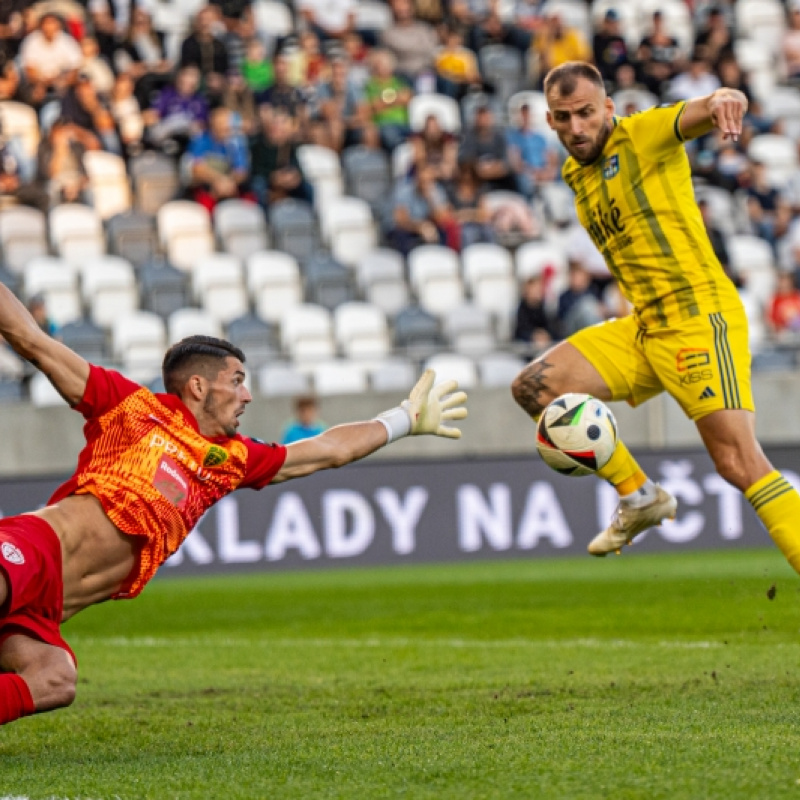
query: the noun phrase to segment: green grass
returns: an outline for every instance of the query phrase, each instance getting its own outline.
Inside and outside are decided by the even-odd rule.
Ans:
[[[377,798],[647,798],[800,798],[800,582],[775,551],[468,564],[156,582],[134,603],[111,603],[85,612],[64,628],[80,659],[79,697],[71,709],[26,719],[0,730],[0,794],[42,798],[338,798],[362,800]]]

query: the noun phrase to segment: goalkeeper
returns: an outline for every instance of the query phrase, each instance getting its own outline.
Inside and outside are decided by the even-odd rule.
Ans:
[[[0,671],[0,725],[29,714],[68,706],[74,699],[77,674],[75,657],[59,631],[61,623],[93,603],[137,596],[164,561],[175,552],[207,508],[237,488],[259,488],[353,462],[400,438],[423,433],[459,439],[460,430],[445,423],[466,418],[465,395],[453,380],[434,387],[434,372],[426,371],[403,404],[371,420],[335,426],[318,436],[286,446],[267,444],[238,434],[239,418],[252,398],[245,384],[244,353],[226,341],[206,336],[190,337],[172,346],[165,355],[162,369],[166,393],[155,394],[113,371],[90,364],[61,343],[44,334],[21,303],[0,284],[0,331],[17,353],[38,367],[71,406],[85,417],[86,445],[80,454],[76,471],[41,510],[0,520]]]

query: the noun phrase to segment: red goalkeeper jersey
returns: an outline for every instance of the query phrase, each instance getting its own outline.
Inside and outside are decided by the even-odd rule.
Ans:
[[[156,394],[113,371],[92,365],[84,397],[75,408],[87,419],[84,429],[87,444],[80,454],[75,474],[51,496],[50,505],[70,495],[89,493],[97,497],[111,521],[122,532],[142,539],[135,568],[116,598],[131,598],[138,595],[163,562],[175,552],[202,515],[218,500],[239,487],[260,489],[269,483],[284,463],[286,450],[284,446],[262,443],[240,435],[210,439],[200,434],[194,416],[176,395]]]

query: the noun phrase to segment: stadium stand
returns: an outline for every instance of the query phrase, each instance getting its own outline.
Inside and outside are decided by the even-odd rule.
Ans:
[[[797,369],[800,321],[777,324],[770,310],[780,299],[783,273],[800,277],[800,36],[788,6],[774,0],[739,0],[710,13],[710,4],[667,0],[547,0],[543,3],[499,2],[499,29],[490,35],[480,18],[442,7],[431,23],[459,25],[480,77],[462,85],[442,70],[435,51],[410,72],[375,56],[395,24],[390,3],[357,0],[354,27],[344,35],[323,37],[291,3],[272,0],[237,3],[234,15],[202,0],[167,0],[141,8],[153,37],[129,36],[131,21],[121,14],[118,37],[104,37],[101,55],[111,79],[104,86],[89,61],[42,95],[20,66],[19,40],[0,43],[18,79],[0,92],[0,174],[10,177],[0,190],[0,279],[24,300],[41,295],[57,336],[85,355],[148,381],[156,375],[162,347],[179,334],[215,331],[244,347],[257,374],[255,389],[269,395],[405,389],[423,363],[437,364],[471,384],[502,385],[519,369],[521,343],[509,339],[523,281],[538,276],[547,282],[547,303],[556,305],[570,263],[592,258],[571,243],[575,214],[571,192],[547,165],[566,156],[548,126],[541,80],[554,55],[538,31],[555,24],[590,54],[613,10],[624,46],[605,78],[620,115],[676,99],[694,53],[713,83],[741,87],[752,99],[742,138],[735,144],[711,136],[687,146],[699,198],[706,200],[706,223],[751,316],[754,369]],[[487,106],[506,140],[505,157],[514,165],[502,186],[469,177],[475,166],[460,147],[474,132],[476,114]],[[41,381],[3,377],[0,400],[50,403]],[[406,257],[389,245],[401,204],[420,234]],[[213,63],[200,57],[194,18],[208,12],[217,20]],[[661,32],[677,40],[668,62],[655,67],[649,43],[657,10]],[[209,112],[220,105],[232,110],[230,134],[218,139],[208,126]],[[269,140],[270,121],[278,111],[290,118],[291,142]],[[509,233],[500,220],[509,215],[530,220],[530,227]],[[92,16],[67,28],[73,37],[92,35]],[[435,183],[421,194],[415,176],[429,166]],[[22,40],[34,30],[39,4],[33,4]],[[607,315],[618,313],[602,293],[597,297]],[[718,32],[709,37],[709,17],[723,18]],[[443,130],[431,135],[425,123],[433,115]],[[249,148],[260,139],[257,175]],[[531,127],[519,128],[527,106]],[[447,213],[430,217],[430,202]]]

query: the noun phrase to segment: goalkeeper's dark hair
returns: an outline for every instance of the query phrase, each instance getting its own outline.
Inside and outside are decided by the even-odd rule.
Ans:
[[[577,89],[578,79],[584,78],[605,91],[605,86],[602,76],[596,67],[591,63],[580,61],[568,61],[554,68],[547,74],[544,80],[544,93],[547,97],[551,91],[557,90],[560,95],[565,97],[570,95]]]
[[[162,375],[166,391],[171,394],[180,395],[182,389],[193,374],[200,374],[212,381],[224,367],[227,358],[232,357],[244,363],[245,356],[242,350],[225,340],[210,336],[194,335],[183,339],[170,347],[164,357],[162,365]]]

